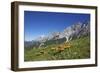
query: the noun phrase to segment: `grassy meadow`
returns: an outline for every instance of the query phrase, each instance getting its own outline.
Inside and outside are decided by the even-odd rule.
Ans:
[[[24,53],[24,61],[42,61],[47,60],[45,61],[50,60],[63,60],[67,59],[65,60],[70,59],[83,59],[90,58],[90,37],[88,36],[84,37],[83,37],[76,39],[72,40],[67,43],[64,42],[59,44],[55,44],[47,45],[44,47],[37,48],[33,48],[29,49],[25,48]]]

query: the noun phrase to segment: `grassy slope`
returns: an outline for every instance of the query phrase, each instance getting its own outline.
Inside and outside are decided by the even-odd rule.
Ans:
[[[70,59],[83,59],[90,58],[90,41],[89,37],[84,37],[82,38],[73,40],[69,42],[71,45],[71,47],[69,48],[67,48],[60,52],[58,52],[55,50],[50,48],[56,48],[56,46],[60,46],[56,44],[54,45],[48,45],[48,46],[44,48],[45,47],[42,47],[38,49],[36,48],[37,49],[34,48],[30,50],[26,50],[24,51],[25,53],[24,57],[25,61],[34,61],[49,60],[55,60]],[[63,45],[64,45],[64,43],[60,44]]]

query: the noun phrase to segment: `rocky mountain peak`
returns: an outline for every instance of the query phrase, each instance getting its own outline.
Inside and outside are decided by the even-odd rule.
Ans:
[[[89,34],[90,30],[90,23],[89,22],[81,23],[83,22],[79,22],[77,23],[65,28],[62,32],[52,32],[50,35],[46,36],[42,36],[38,37],[37,41],[38,40],[40,42],[44,42],[48,40],[52,40],[51,39],[55,40],[63,38],[66,38],[68,42],[69,41],[73,39],[73,37],[80,38],[78,37],[83,36]]]

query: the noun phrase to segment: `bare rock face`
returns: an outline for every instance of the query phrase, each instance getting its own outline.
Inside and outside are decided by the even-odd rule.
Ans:
[[[66,38],[66,42],[69,42],[71,40],[82,37],[83,36],[91,35],[90,34],[90,25],[89,20],[88,22],[84,22],[84,23],[79,22],[70,26],[65,28],[62,32],[53,32],[50,34],[46,36],[43,36],[43,35],[39,37],[35,40],[33,41],[37,41],[35,42],[37,44],[36,42],[40,43],[38,44],[41,44],[39,46],[45,45],[44,44],[45,42],[51,40],[58,40],[64,38]],[[33,44],[33,43],[32,42],[32,44]]]
[[[90,33],[90,26],[89,22],[83,23],[79,22],[77,23],[72,25],[68,27],[65,27],[67,28],[62,31],[64,32],[51,32],[53,33],[49,35],[51,36],[47,36],[38,38],[38,39],[40,42],[44,42],[48,40],[54,39],[55,40],[60,39],[65,37],[66,38],[66,42],[67,42],[73,39],[74,38],[78,38],[82,36],[87,35]]]
[[[49,37],[43,37],[39,39],[43,42],[44,42],[48,40],[54,39],[55,40],[60,39],[65,37],[66,38],[66,42],[67,42],[73,39],[74,38],[78,38],[82,36],[88,35],[90,32],[90,26],[89,22],[83,23],[79,22],[75,24],[74,24],[71,26],[70,26],[63,30],[63,32],[53,32],[52,35],[51,33],[52,37],[48,36]]]
[[[48,37],[46,36],[42,36],[38,37],[36,41],[43,42],[47,41],[48,39]]]
[[[60,32],[54,32],[52,33],[53,37],[52,39],[56,40],[60,38]]]
[[[78,23],[68,27],[65,29],[64,30],[64,31],[59,34],[59,38],[61,38],[65,37],[66,38],[66,42],[67,42],[73,39],[74,38],[78,38],[82,36],[89,35],[90,31],[90,24],[88,23],[82,23],[78,22]]]

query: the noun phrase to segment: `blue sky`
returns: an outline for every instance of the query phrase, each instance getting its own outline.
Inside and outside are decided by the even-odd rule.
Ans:
[[[50,32],[56,32],[60,31],[59,32],[63,31],[66,27],[70,26],[78,22],[81,22],[90,21],[90,14],[81,14],[77,13],[79,14],[75,13],[65,13],[51,12],[46,12],[32,11],[24,11],[24,33],[25,41],[30,41],[35,39],[40,36],[49,35]]]

